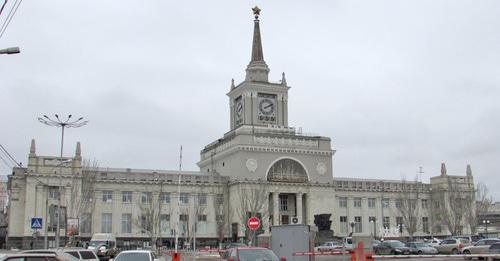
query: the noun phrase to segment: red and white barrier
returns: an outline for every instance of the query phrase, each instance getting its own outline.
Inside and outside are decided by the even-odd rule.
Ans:
[[[351,252],[349,251],[316,251],[312,252],[296,252],[292,253],[292,256],[322,256],[339,255],[344,255],[351,254]]]
[[[465,258],[463,259],[470,258],[491,257],[496,258],[500,258],[500,254],[467,254],[445,255],[441,255],[437,254],[439,255],[373,255],[372,258],[377,259],[396,259],[417,258]]]

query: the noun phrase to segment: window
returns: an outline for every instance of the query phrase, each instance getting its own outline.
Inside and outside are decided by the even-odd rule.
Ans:
[[[187,193],[180,193],[180,197],[179,199],[181,204],[188,204],[189,202],[189,194]]]
[[[383,218],[383,226],[385,229],[389,229],[390,227],[390,217],[386,217],[388,216],[384,217]]]
[[[207,194],[205,193],[199,193],[198,196],[198,205],[203,205],[201,206],[207,205]]]
[[[339,207],[342,208],[347,208],[347,197],[339,197]]]
[[[165,214],[161,214],[160,217],[160,229],[162,234],[170,235],[171,230],[170,229],[170,215]]]
[[[340,232],[343,233],[347,233],[348,231],[347,216],[340,216]]]
[[[151,202],[151,192],[142,192],[141,195],[141,203],[146,204],[152,203]]]
[[[429,224],[428,217],[422,217],[422,226],[423,232],[428,234],[429,232]]]
[[[280,203],[279,209],[282,211],[287,211],[288,209],[288,195],[281,195],[280,193],[279,197]]]
[[[428,207],[428,200],[427,199],[423,199],[421,200],[422,204],[422,208],[424,209],[427,209]]]
[[[355,216],[354,218],[355,226],[354,228],[356,233],[362,233],[362,217],[360,216]]]
[[[106,203],[111,203],[112,201],[112,196],[113,192],[111,191],[102,191],[102,201]]]
[[[274,163],[271,167],[268,172],[267,179],[268,181],[283,182],[307,182],[308,178],[307,174],[303,166],[298,162],[292,159],[281,159]]]
[[[384,198],[383,200],[382,198],[382,207],[384,208],[388,208],[389,206],[389,200],[388,198]]]
[[[92,220],[92,216],[91,213],[83,213],[81,217],[81,223],[80,232],[83,233],[91,233]]]
[[[399,227],[400,224],[403,224],[403,217],[398,216],[397,218],[396,216],[396,223]]]
[[[396,199],[395,202],[395,207],[399,209],[400,207],[401,209],[401,199]]]
[[[368,207],[371,208],[375,208],[375,198],[368,198]]]
[[[59,197],[59,188],[57,187],[50,187],[49,190],[49,198],[52,199],[58,199]]]
[[[353,204],[355,208],[361,208],[361,198],[354,198]]]
[[[101,227],[101,232],[104,233],[111,233],[112,231],[112,214],[110,213],[104,213],[102,214]]]
[[[130,214],[122,214],[122,233],[130,233],[132,232],[132,228],[131,224],[132,220],[132,215]]]
[[[189,216],[185,214],[181,214],[180,216],[179,214],[179,229],[180,235],[185,236],[188,230],[189,223],[188,225]]]
[[[152,217],[144,214],[142,214],[141,217],[141,232],[144,233],[152,232],[152,223],[151,221]]]
[[[123,191],[122,194],[122,202],[125,203],[131,203],[132,201],[132,192],[130,191]]]
[[[160,202],[163,204],[169,204],[170,202],[170,193],[168,192],[161,192],[159,196],[160,198]]]
[[[216,197],[216,204],[218,205],[222,205],[224,202],[224,194],[217,194]]]
[[[197,233],[202,234],[206,234],[207,232],[207,216],[205,215],[198,215],[197,226]]]

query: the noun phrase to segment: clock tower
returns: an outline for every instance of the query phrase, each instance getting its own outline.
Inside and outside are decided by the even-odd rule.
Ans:
[[[264,126],[273,125],[284,127],[288,127],[288,111],[287,104],[289,87],[287,85],[284,73],[283,72],[281,82],[277,83],[272,83],[268,81],[269,68],[264,60],[260,29],[260,22],[259,18],[260,12],[260,8],[256,7],[252,9],[255,17],[251,60],[247,67],[245,80],[239,84],[235,86],[234,80],[232,80],[230,92],[228,93],[230,106],[230,125],[232,130],[244,125]]]
[[[232,177],[230,179],[277,182],[291,184],[324,183],[333,182],[332,169],[332,157],[335,151],[331,147],[331,138],[305,134],[288,125],[288,92],[289,88],[283,72],[280,82],[270,82],[268,77],[270,70],[264,59],[261,37],[260,24],[260,9],[256,7],[253,10],[254,18],[253,23],[254,27],[251,58],[246,70],[246,77],[241,83],[237,84],[232,80],[230,90],[227,94],[230,106],[230,130],[220,138],[207,145],[202,149],[198,165],[201,171]]]

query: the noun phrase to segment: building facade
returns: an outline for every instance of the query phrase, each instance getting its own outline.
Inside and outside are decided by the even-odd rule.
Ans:
[[[231,129],[220,138],[200,150],[199,172],[100,168],[82,160],[81,145],[77,144],[74,157],[37,156],[35,140],[32,140],[27,167],[15,168],[9,178],[10,196],[8,246],[26,248],[32,241],[35,247],[43,247],[46,234],[49,246],[53,246],[57,220],[57,206],[61,205],[62,213],[60,221],[62,241],[89,240],[93,233],[114,233],[118,240],[118,245],[124,248],[157,244],[172,246],[175,236],[180,237],[180,242],[195,241],[207,244],[223,240],[236,240],[247,237],[246,220],[251,216],[261,217],[263,226],[259,233],[269,233],[271,225],[292,224],[307,224],[322,230],[331,230],[334,236],[342,237],[353,233],[370,234],[377,237],[422,236],[449,235],[453,229],[449,229],[450,217],[442,211],[452,209],[456,197],[468,199],[475,189],[470,168],[464,176],[449,176],[444,166],[440,175],[431,179],[431,184],[414,181],[397,181],[334,177],[332,164],[335,153],[329,137],[307,135],[288,125],[288,92],[290,88],[283,73],[279,82],[269,82],[269,68],[264,59],[260,30],[259,9],[254,8],[254,29],[251,60],[246,69],[246,77],[240,84],[232,82],[228,93]],[[31,218],[43,218],[43,229],[31,229]],[[467,220],[455,221],[463,234],[467,232]],[[451,192],[451,185],[457,183],[461,186],[452,188],[461,192],[456,195]],[[66,228],[67,223],[76,223],[78,228]],[[318,225],[326,220],[329,225]]]

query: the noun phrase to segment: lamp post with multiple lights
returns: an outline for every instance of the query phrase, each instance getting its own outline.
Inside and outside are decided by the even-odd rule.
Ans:
[[[89,122],[84,120],[83,116],[75,120],[72,119],[72,115],[68,115],[65,119],[61,119],[58,114],[54,114],[55,118],[51,118],[46,115],[38,118],[39,122],[49,126],[57,127],[61,128],[61,135],[60,158],[60,163],[64,162],[63,161],[63,156],[64,134],[65,128],[77,128],[85,125]],[[60,164],[59,183],[60,183],[58,188],[59,192],[58,198],[57,213],[56,228],[55,241],[56,247],[60,247],[60,230],[61,208],[61,197],[62,175],[62,168],[64,164]]]
[[[490,224],[490,220],[483,220],[482,222],[485,227],[485,237],[488,238],[488,225]]]

